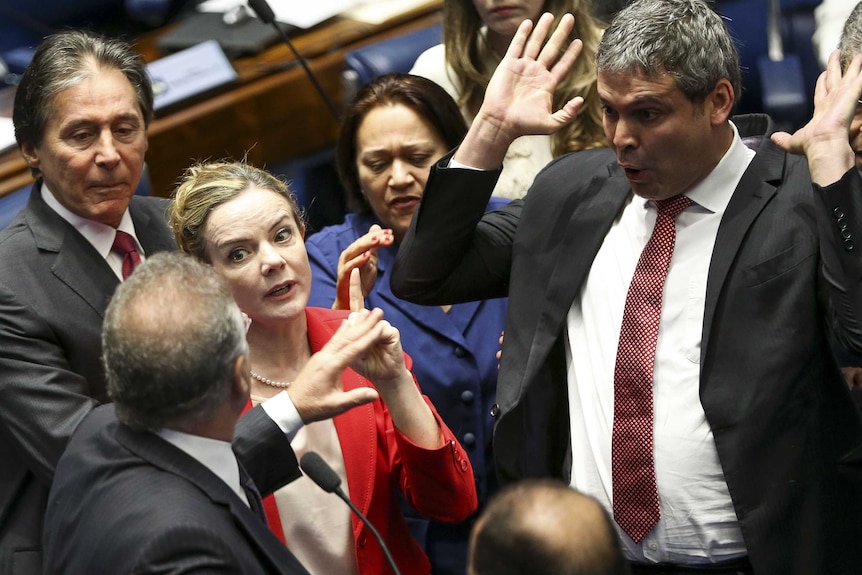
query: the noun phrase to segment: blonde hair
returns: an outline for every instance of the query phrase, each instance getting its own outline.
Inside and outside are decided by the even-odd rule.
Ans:
[[[200,260],[207,262],[206,247],[202,232],[208,216],[214,209],[236,197],[251,186],[273,191],[285,198],[290,205],[297,224],[302,231],[305,227],[303,213],[288,186],[284,181],[264,170],[253,167],[244,162],[223,161],[219,162],[197,164],[186,170],[173,194],[173,201],[169,210],[169,219],[176,243],[179,249],[194,256]]]
[[[570,37],[582,39],[583,49],[574,66],[558,86],[554,98],[555,109],[561,108],[567,101],[576,96],[582,96],[585,101],[577,120],[551,136],[554,157],[573,151],[607,146],[607,142],[603,131],[602,112],[597,92],[596,81],[595,55],[602,31],[591,14],[587,0],[546,0],[541,11],[555,14],[557,26],[562,15],[568,12],[575,16],[575,25]],[[491,49],[480,32],[483,23],[472,2],[464,0],[445,0],[443,10],[444,17],[443,34],[447,63],[454,73],[460,89],[459,105],[472,117],[477,113],[484,97],[486,87],[496,66],[488,68],[485,63],[491,58]]]

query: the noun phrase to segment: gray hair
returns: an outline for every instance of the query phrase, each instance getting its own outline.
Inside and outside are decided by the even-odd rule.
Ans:
[[[617,74],[637,71],[650,78],[667,72],[672,75],[677,86],[690,101],[700,104],[722,78],[728,80],[732,86],[737,102],[741,94],[741,75],[737,49],[722,19],[705,0],[636,0],[618,13],[604,34],[597,50],[597,69],[599,73]]]
[[[13,122],[19,147],[25,145],[40,146],[46,125],[53,110],[55,97],[61,92],[77,85],[99,68],[116,69],[124,74],[134,89],[146,126],[151,122],[153,115],[153,91],[144,61],[126,42],[81,31],[69,31],[48,36],[36,50],[30,64],[21,77],[16,93],[13,109]]]
[[[843,73],[853,58],[853,57],[862,52],[862,2],[860,2],[854,8],[845,22],[838,47],[841,54],[841,67]]]
[[[227,399],[234,380],[234,366],[238,357],[248,352],[242,316],[224,279],[208,265],[180,252],[169,252],[152,255],[118,288],[107,310],[103,328],[103,359],[106,371],[109,394],[115,404],[118,419],[134,429],[155,431],[178,419],[209,420]]]

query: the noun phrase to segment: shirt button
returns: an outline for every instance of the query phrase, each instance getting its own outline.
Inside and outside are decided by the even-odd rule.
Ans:
[[[465,356],[466,355],[466,351],[461,347],[460,346],[456,346],[454,352],[456,356],[457,357],[461,358]]]
[[[466,390],[461,393],[461,400],[466,404],[471,404],[474,398],[474,394],[471,390]]]
[[[496,403],[494,403],[491,408],[490,411],[490,415],[495,418],[499,415],[500,411],[500,406]]]
[[[468,447],[472,447],[475,445],[476,441],[475,435],[471,433],[465,433],[462,439],[463,444]]]
[[[649,546],[650,549],[654,551],[657,550],[658,545],[654,542],[650,542],[648,546]]]
[[[844,249],[847,251],[851,251],[854,249],[855,245],[854,241],[851,239],[845,239],[844,244]]]
[[[462,471],[466,471],[468,467],[468,464],[466,460],[465,459],[461,459],[460,462],[460,467]]]
[[[837,208],[834,208],[833,213],[836,218],[842,218],[846,215],[843,209],[839,207],[835,207]]]

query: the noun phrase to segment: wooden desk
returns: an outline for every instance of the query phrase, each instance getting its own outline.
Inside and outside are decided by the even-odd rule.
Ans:
[[[338,126],[312,84],[287,47],[279,44],[257,56],[233,60],[240,81],[229,89],[203,101],[156,118],[149,128],[149,147],[146,157],[154,194],[168,196],[185,168],[197,160],[246,157],[251,164],[261,167],[269,167],[328,148],[336,141]],[[425,5],[380,25],[370,25],[337,17],[292,40],[298,51],[303,55],[336,106],[343,105],[341,75],[345,53],[360,46],[421,28],[440,21],[442,0],[430,0]],[[0,155],[0,196],[31,183],[32,179],[18,150],[14,149]],[[160,56],[155,44],[156,34],[141,39],[135,47],[149,62]]]

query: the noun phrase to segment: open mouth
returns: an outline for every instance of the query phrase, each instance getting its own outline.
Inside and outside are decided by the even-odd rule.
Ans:
[[[268,297],[276,297],[287,294],[292,289],[295,284],[291,283],[288,283],[281,286],[275,288],[266,293]]]

